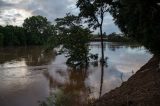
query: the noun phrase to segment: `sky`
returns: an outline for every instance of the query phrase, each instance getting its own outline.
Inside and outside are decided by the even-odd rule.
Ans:
[[[76,5],[77,0],[0,0],[0,25],[14,25],[21,26],[25,19],[32,16],[40,15],[46,17],[49,21],[54,23],[54,21],[56,18],[60,18],[65,16],[65,14],[70,12],[71,13],[77,15],[79,12],[78,7],[77,9],[75,3]],[[115,32],[120,33],[120,32],[117,26],[114,24],[112,16],[109,13],[105,15],[104,24],[103,30],[108,34]],[[99,31],[95,31],[96,33]]]

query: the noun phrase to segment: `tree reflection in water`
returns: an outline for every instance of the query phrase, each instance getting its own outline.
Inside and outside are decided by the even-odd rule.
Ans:
[[[104,64],[103,62],[99,65],[101,65],[101,75],[100,79],[101,77],[100,84],[100,88],[99,97],[103,96],[102,95],[102,92],[103,88],[102,90],[103,86],[104,74],[104,67],[108,67],[107,60],[108,58],[106,56]]]
[[[0,64],[3,64],[9,61],[21,61],[23,58],[27,66],[38,66],[46,64],[48,64],[52,61],[54,60],[56,55],[53,52],[53,51],[44,52],[44,48],[42,47],[37,46],[33,46],[31,47],[27,47],[25,48],[21,47],[17,47],[16,49],[12,47],[2,48],[0,48],[0,62],[1,62]],[[9,52],[12,51],[12,53]]]
[[[85,81],[88,76],[88,73],[87,68],[82,68],[76,69],[78,68],[68,67],[66,73],[67,73],[65,77],[67,77],[64,82],[62,82],[58,81],[51,76],[47,71],[44,73],[45,77],[49,80],[49,84],[51,88],[52,91],[52,89],[56,90],[53,92],[51,91],[51,95],[46,101],[41,104],[43,106],[52,106],[54,104],[56,106],[75,106],[76,103],[76,106],[83,106],[87,105],[87,103],[88,95],[90,91],[89,87],[86,86]],[[60,70],[57,71],[60,73],[62,73],[62,71]],[[50,98],[52,98],[51,102],[50,99]]]
[[[52,106],[49,104],[53,104],[56,106],[76,106],[84,106],[88,105],[89,97],[90,91],[91,91],[89,87],[85,84],[85,82],[88,77],[88,68],[90,64],[91,56],[96,57],[94,54],[89,54],[89,38],[88,31],[86,30],[82,30],[81,28],[78,30],[73,30],[73,35],[72,33],[66,38],[62,44],[62,49],[59,51],[63,51],[63,54],[65,54],[67,58],[67,59],[66,63],[68,67],[66,71],[64,71],[58,70],[59,74],[62,78],[63,76],[60,75],[60,73],[66,72],[65,75],[66,73],[64,80],[66,81],[58,83],[58,81],[54,80],[53,77],[50,77],[49,73],[45,73],[45,75],[49,80],[50,83],[54,83],[49,85],[51,86],[53,85],[59,86],[56,90],[56,88],[52,88],[54,89],[54,93],[48,98],[54,98],[51,102],[50,100],[42,103],[42,106]],[[96,66],[98,61],[98,57],[92,61],[92,62],[96,63],[94,65]],[[102,65],[102,76],[100,77],[103,77],[104,69],[104,65]],[[103,78],[101,78],[101,88],[100,88],[102,91]],[[82,32],[85,33],[87,34],[82,34]],[[58,92],[57,90],[58,88]]]
[[[81,106],[85,105],[90,98],[96,98],[103,95],[103,94],[116,87],[121,83],[121,79],[126,80],[126,76],[130,76],[130,72],[123,75],[123,79],[122,76],[120,68],[124,69],[125,68],[134,69],[135,63],[140,64],[144,64],[142,60],[149,55],[144,55],[144,51],[138,52],[136,48],[132,51],[127,51],[129,50],[124,46],[120,49],[116,48],[114,53],[108,48],[112,46],[106,45],[107,50],[106,54],[109,58],[108,64],[110,65],[107,69],[105,64],[103,65],[99,63],[99,59],[94,61],[90,57],[87,65],[83,65],[79,66],[69,65],[68,66],[64,65],[65,59],[63,54],[55,58],[55,54],[53,53],[44,53],[40,47],[33,47],[35,48],[30,47],[29,49],[19,47],[11,49],[5,48],[0,48],[0,59],[2,63],[0,67],[5,71],[1,71],[1,79],[5,78],[6,81],[10,80],[7,83],[7,85],[3,84],[4,81],[1,81],[1,88],[2,96],[6,96],[5,92],[12,92],[5,98],[15,100],[19,100],[19,98],[25,97],[23,104],[28,104],[26,103],[35,104],[31,101],[36,102],[39,100],[43,101],[46,96],[49,96],[49,93],[53,94],[53,98],[48,101],[53,101],[54,103],[67,105],[74,106],[76,104]],[[99,53],[98,49],[93,48],[89,53]],[[90,54],[82,52],[76,54],[80,56],[84,53],[88,58]],[[23,89],[24,96],[19,95],[21,91],[18,89]],[[17,91],[16,98],[11,97],[15,91]],[[122,66],[126,65],[127,62],[128,67],[116,67],[117,65]],[[123,56],[123,58],[119,58],[116,54]],[[76,52],[80,51],[75,48],[73,52]],[[2,105],[5,101],[1,100]],[[131,57],[136,59],[131,60],[130,56]],[[35,98],[34,93],[37,93]],[[13,105],[13,102],[8,103]],[[12,74],[17,75],[13,77]],[[76,56],[74,53],[72,56]],[[132,61],[132,64],[128,63]],[[6,87],[7,89],[2,90]],[[138,63],[136,62],[138,58]],[[111,43],[115,45],[117,44]],[[10,77],[13,79],[12,81]],[[45,68],[45,70],[42,69]],[[97,44],[99,43],[94,43]],[[113,63],[110,62],[115,62]]]
[[[49,72],[46,71],[44,74],[45,77],[49,80],[49,84],[52,90],[53,89],[54,89],[53,93],[51,90],[51,95],[47,100],[47,101],[41,103],[41,106],[52,106],[53,104],[56,106],[75,106],[76,103],[76,106],[87,106],[91,103],[93,102],[94,98],[90,98],[89,96],[92,92],[91,93],[91,89],[86,83],[86,79],[88,78],[89,72],[88,67],[91,65],[95,66],[94,67],[98,66],[99,63],[101,67],[101,74],[100,85],[100,89],[99,96],[103,95],[102,94],[103,82],[104,73],[104,69],[105,65],[107,68],[107,58],[105,62],[106,63],[100,63],[96,60],[88,62],[87,64],[76,64],[68,65],[68,67],[66,71],[56,69],[58,70],[56,71],[61,77],[65,77],[65,81],[64,82],[58,81],[51,76]],[[78,61],[78,63],[82,63],[84,62]],[[86,54],[82,56],[85,56],[89,54]],[[87,59],[89,57],[88,55]],[[87,57],[82,57],[85,58]]]
[[[101,63],[101,74],[100,87],[99,97],[101,97],[102,93],[103,82],[104,72],[104,63]]]

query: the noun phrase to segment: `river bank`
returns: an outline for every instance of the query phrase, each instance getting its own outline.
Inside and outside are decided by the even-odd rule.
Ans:
[[[160,67],[159,65],[160,61],[160,56],[153,56],[148,62],[147,64],[146,64],[142,67],[127,81],[123,83],[122,84],[121,86],[107,93],[96,101],[93,105],[94,106],[160,106]]]

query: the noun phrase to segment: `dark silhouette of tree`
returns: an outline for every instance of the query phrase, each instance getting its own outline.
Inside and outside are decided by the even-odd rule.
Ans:
[[[32,16],[32,17],[25,19],[23,25],[24,29],[28,32],[32,32],[33,33],[34,32],[39,34],[43,34],[45,29],[47,29],[47,27],[49,23],[47,20],[47,18],[40,16]]]
[[[0,33],[0,46],[3,46],[4,38],[4,37],[3,33]]]
[[[124,32],[126,36],[130,37],[134,39],[145,46],[146,47],[151,51],[155,53],[159,53],[160,51],[160,29],[159,31],[160,25],[160,9],[159,0],[151,0],[153,1],[147,0],[117,0],[113,2],[111,6],[110,12],[114,18],[116,24],[118,25],[122,32]]]
[[[16,27],[9,25],[10,26],[3,27],[0,33],[3,33],[4,37],[3,38],[3,45],[11,46],[14,45],[19,45],[18,36],[20,34],[16,35],[16,30],[21,28],[17,27]]]
[[[39,16],[32,16],[34,17],[27,18],[24,22],[23,27],[21,27],[10,25],[4,26],[0,26],[0,46],[19,46],[36,45],[41,45],[47,42],[48,38],[53,35],[55,35],[56,31],[55,30],[55,26],[50,24],[45,17]]]
[[[80,17],[83,17],[87,19],[86,22],[88,23],[89,27],[93,27],[95,29],[99,28],[100,32],[101,42],[101,51],[102,57],[101,61],[104,62],[104,54],[103,45],[104,47],[103,42],[103,24],[105,13],[107,13],[109,4],[110,4],[112,0],[78,0],[77,5],[78,8],[79,6],[80,10]]]
[[[89,50],[88,47],[88,43],[90,40],[90,33],[91,33],[89,29],[82,26],[82,22],[80,18],[76,16],[69,14],[62,18],[58,18],[54,21],[56,21],[56,25],[55,26],[57,31],[57,35],[52,37],[51,36],[50,42],[48,42],[51,47],[53,48],[59,45],[63,45],[62,51],[67,55],[65,56],[69,58],[68,59],[66,63],[71,66],[77,66],[86,65],[88,62],[88,54]]]
[[[43,44],[47,38],[48,37],[44,35],[47,35],[45,34],[50,35],[46,33],[51,26],[50,27],[50,22],[48,22],[47,18],[40,16],[33,16],[24,20],[23,27],[27,33],[27,37],[29,41],[28,42],[28,43],[33,44]],[[51,31],[50,29],[49,31]]]

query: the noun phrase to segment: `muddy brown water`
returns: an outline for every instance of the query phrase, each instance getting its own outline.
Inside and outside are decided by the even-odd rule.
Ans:
[[[93,98],[97,98],[107,92],[121,85],[122,82],[127,80],[130,77],[142,66],[153,56],[143,47],[140,47],[134,44],[130,45],[121,43],[106,42],[104,47],[105,53],[105,57],[107,57],[107,65],[105,65],[103,69],[103,74],[102,69],[100,63],[96,64],[90,63],[89,67],[86,69],[75,70],[69,67],[65,64],[66,58],[64,54],[56,56],[53,50],[47,53],[43,53],[43,48],[35,46],[33,47],[18,47],[14,48],[12,47],[4,48],[0,48],[0,106],[39,106],[39,101],[45,101],[48,96],[52,93],[52,95],[61,95],[61,98],[66,95],[71,103],[81,106],[86,104],[87,100]],[[99,54],[99,58],[101,51],[100,43],[96,42],[92,42],[90,45],[90,53]]]

